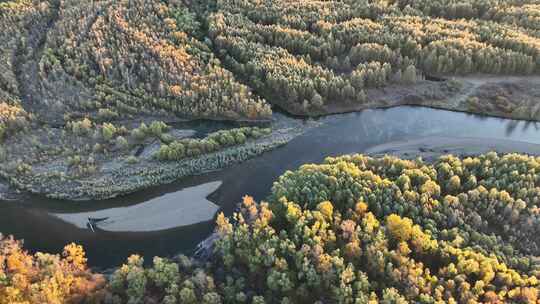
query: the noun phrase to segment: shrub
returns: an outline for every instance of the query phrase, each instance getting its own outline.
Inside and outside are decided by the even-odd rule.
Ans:
[[[102,108],[98,110],[98,118],[104,121],[109,121],[118,118],[119,114],[115,111],[110,109]]]
[[[129,147],[129,143],[126,138],[122,136],[118,136],[116,139],[116,145],[121,149],[125,149]]]
[[[407,84],[412,84],[416,83],[417,79],[417,74],[416,69],[414,65],[409,65],[405,70],[402,75],[402,81]]]
[[[245,143],[249,139],[255,139],[263,135],[267,135],[271,133],[271,129],[267,128],[262,129],[257,127],[246,127],[228,130],[224,130],[208,134],[206,138],[202,139],[184,139],[161,145],[161,146],[155,157],[160,160],[180,160],[187,157],[196,157],[206,153],[210,153],[219,150],[220,148],[232,146]]]
[[[104,123],[101,128],[102,132],[103,139],[108,142],[109,141],[116,135],[117,131],[117,129],[113,124],[109,123]]]
[[[126,162],[129,164],[135,164],[139,162],[139,159],[135,156],[132,155],[126,158]]]
[[[82,120],[74,122],[70,122],[67,124],[68,130],[70,130],[73,134],[81,136],[82,135],[86,135],[90,134],[91,130],[92,130],[93,124],[91,120],[87,118],[82,119]]]

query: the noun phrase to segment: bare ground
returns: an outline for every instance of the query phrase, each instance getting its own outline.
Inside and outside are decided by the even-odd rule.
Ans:
[[[96,229],[117,232],[144,232],[165,230],[207,221],[211,221],[220,207],[209,201],[206,197],[218,189],[222,183],[221,181],[214,181],[167,194],[140,204],[125,207],[121,207],[88,212],[72,213],[58,213],[52,214],[55,216],[82,229]],[[104,219],[94,223],[89,228],[89,218],[98,219]]]

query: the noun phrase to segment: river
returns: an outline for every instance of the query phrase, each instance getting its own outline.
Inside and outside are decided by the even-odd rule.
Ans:
[[[413,142],[423,138],[440,139],[453,138],[452,142],[467,137],[467,143],[473,143],[477,140],[489,143],[503,140],[517,141],[526,146],[515,145],[517,150],[540,152],[540,124],[532,122],[508,120],[428,108],[403,106],[389,109],[366,110],[361,112],[330,116],[318,119],[319,126],[312,128],[286,145],[243,163],[215,172],[183,179],[172,184],[152,188],[123,197],[104,201],[72,202],[52,200],[30,195],[21,202],[0,202],[0,231],[6,235],[13,235],[18,239],[24,239],[26,248],[33,251],[59,252],[66,243],[75,242],[84,246],[91,266],[98,268],[105,268],[120,265],[130,253],[142,254],[149,262],[154,255],[167,256],[182,253],[191,254],[197,244],[213,231],[213,215],[218,210],[230,215],[243,195],[252,195],[258,200],[263,199],[270,191],[273,181],[286,170],[293,170],[304,163],[321,162],[325,157],[365,151],[379,145],[395,142]],[[97,223],[95,231],[83,221],[88,218],[107,217],[103,224]]]

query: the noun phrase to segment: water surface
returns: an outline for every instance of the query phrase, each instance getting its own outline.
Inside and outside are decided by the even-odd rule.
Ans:
[[[68,242],[76,242],[84,246],[88,256],[90,265],[97,267],[111,267],[122,263],[130,253],[140,253],[150,260],[154,255],[167,256],[182,252],[190,254],[198,243],[212,232],[214,219],[186,225],[185,219],[200,208],[178,208],[178,204],[190,204],[189,198],[185,196],[185,188],[221,181],[221,186],[208,198],[226,214],[231,214],[243,195],[252,195],[258,200],[263,199],[269,192],[274,180],[286,170],[292,170],[305,163],[320,162],[324,157],[364,151],[373,146],[391,142],[416,139],[428,136],[455,137],[473,137],[485,139],[505,139],[540,144],[540,135],[538,123],[494,118],[427,108],[403,106],[384,110],[369,110],[353,113],[320,118],[321,125],[308,131],[281,148],[266,153],[256,158],[220,171],[183,179],[173,184],[156,187],[123,197],[110,200],[93,202],[69,202],[45,199],[33,196],[24,202],[0,202],[0,231],[25,240],[25,247],[34,251],[59,251]],[[137,219],[131,218],[129,224],[118,231],[102,231],[92,232],[86,225],[60,218],[56,214],[70,214],[75,217],[81,214],[107,214],[113,209],[133,210],[150,201],[167,201],[163,208],[171,208],[171,212],[181,210],[184,214],[178,217],[178,223],[168,217],[166,225],[160,226],[160,216],[152,216],[152,223],[141,218],[140,224],[169,229],[153,231],[141,231]],[[165,214],[167,210],[151,211]]]

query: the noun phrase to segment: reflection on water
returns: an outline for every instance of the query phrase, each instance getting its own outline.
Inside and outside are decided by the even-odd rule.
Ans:
[[[225,129],[229,129],[247,126],[255,125],[260,126],[260,123],[249,122],[249,121],[244,122],[222,121],[193,120],[189,121],[182,121],[180,122],[168,123],[176,129],[192,130],[195,132],[194,137],[199,138],[204,138],[210,133]]]
[[[507,135],[510,136],[512,135],[518,126],[522,125],[522,130],[520,131],[526,132],[530,130],[536,133],[539,129],[538,122],[527,121],[527,122],[511,120],[507,122]]]
[[[126,197],[97,202],[66,202],[35,198],[23,203],[0,203],[0,231],[25,239],[26,246],[34,250],[58,251],[67,243],[75,241],[85,246],[91,265],[106,267],[119,264],[131,253],[143,254],[148,259],[155,255],[170,255],[179,252],[190,253],[199,241],[206,237],[213,230],[213,220],[163,231],[141,232],[110,232],[104,223],[102,229],[94,233],[82,224],[84,217],[102,217],[112,210],[138,210],[152,218],[151,223],[145,222],[144,217],[120,217],[120,227],[109,225],[110,230],[134,230],[125,227],[154,226],[150,229],[172,227],[174,207],[179,207],[173,202],[190,203],[185,196],[185,188],[221,181],[222,185],[209,198],[227,214],[231,213],[244,194],[253,195],[258,201],[268,194],[274,180],[285,171],[294,169],[304,163],[323,161],[324,157],[364,151],[373,146],[394,141],[410,140],[428,136],[493,138],[504,139],[540,144],[540,136],[537,123],[501,119],[419,107],[398,107],[385,110],[371,110],[322,118],[320,127],[314,128],[282,147],[264,154],[259,157],[221,171],[184,179],[173,184],[152,188]],[[146,203],[155,199],[170,202],[152,211],[145,210]],[[68,219],[69,223],[56,217],[50,213],[85,214],[76,219]],[[156,225],[163,214],[163,227]],[[207,219],[216,211],[210,209]],[[202,192],[196,200],[201,201]]]

